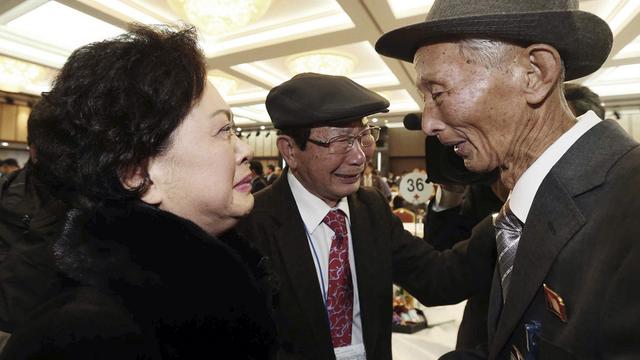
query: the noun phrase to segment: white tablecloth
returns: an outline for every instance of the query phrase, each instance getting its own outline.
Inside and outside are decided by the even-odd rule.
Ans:
[[[437,359],[442,355],[454,349],[458,330],[466,302],[465,301],[455,305],[434,307],[420,307],[425,314],[430,325],[427,329],[422,330],[412,334],[392,333],[392,351],[394,360],[424,360]]]
[[[422,238],[423,238],[424,228],[424,224],[420,222],[421,223],[403,223],[404,229],[410,232],[416,236]]]

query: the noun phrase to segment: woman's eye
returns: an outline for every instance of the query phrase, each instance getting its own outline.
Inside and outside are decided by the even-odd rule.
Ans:
[[[432,100],[434,100],[434,101],[438,99],[444,92],[436,92],[431,94]]]
[[[233,133],[233,128],[231,124],[227,124],[219,130],[218,134],[223,135],[229,135]]]

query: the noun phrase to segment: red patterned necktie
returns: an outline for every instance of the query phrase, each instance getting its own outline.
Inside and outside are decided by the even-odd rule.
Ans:
[[[349,251],[348,234],[346,225],[345,214],[340,210],[332,210],[324,217],[323,222],[334,231],[329,256],[329,268],[327,300],[326,305],[328,314],[332,340],[334,348],[351,345],[353,314],[353,288],[352,279],[349,262]]]

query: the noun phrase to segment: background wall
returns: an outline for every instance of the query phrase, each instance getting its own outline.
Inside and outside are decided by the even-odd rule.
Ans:
[[[403,128],[390,128],[388,142],[389,150],[389,170],[395,174],[400,175],[407,172],[411,172],[414,168],[425,169],[425,148],[424,144],[426,136],[422,131],[410,131]]]

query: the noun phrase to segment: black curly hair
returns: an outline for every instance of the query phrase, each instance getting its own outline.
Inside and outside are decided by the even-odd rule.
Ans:
[[[166,26],[149,26],[133,24],[129,32],[115,38],[83,46],[72,53],[56,78],[51,89],[34,108],[38,112],[37,123],[28,125],[39,135],[33,138],[38,160],[33,168],[56,195],[74,207],[91,207],[106,201],[126,201],[139,198],[147,186],[146,182],[133,189],[124,187],[120,180],[139,168],[145,169],[150,158],[160,154],[170,145],[171,135],[201,97],[206,83],[206,68],[205,59],[197,43],[197,35],[194,28],[177,28]]]

